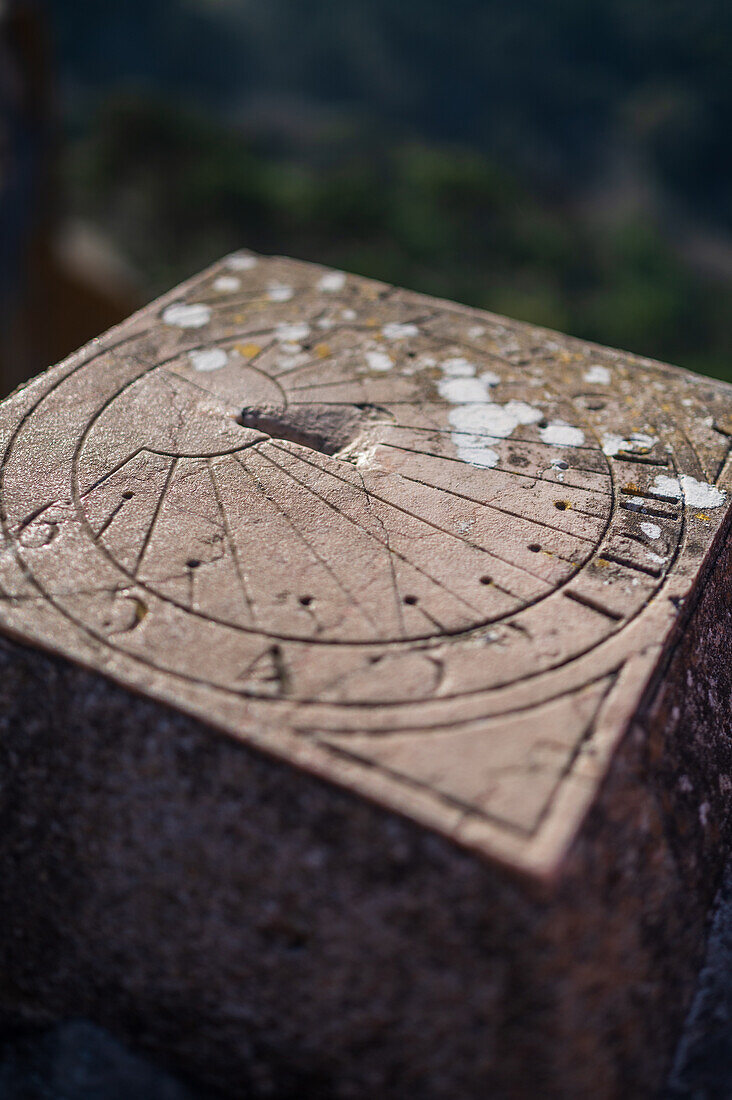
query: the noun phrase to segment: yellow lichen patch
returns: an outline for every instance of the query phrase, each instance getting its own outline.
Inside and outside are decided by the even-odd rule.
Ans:
[[[378,326],[379,322],[377,318],[370,317],[365,321],[366,326],[372,328]]]
[[[247,359],[251,359],[261,352],[261,346],[254,343],[246,343],[244,344],[236,344],[235,349],[240,355]]]
[[[710,522],[710,518],[707,513],[701,512],[697,512],[699,513],[695,513],[695,518],[706,522]]]
[[[315,346],[314,351],[318,358],[322,359],[326,358],[331,355],[331,348],[329,344],[325,343],[319,343]]]
[[[638,486],[634,483],[628,483],[622,487],[622,491],[626,493],[636,495],[640,493],[641,491]]]

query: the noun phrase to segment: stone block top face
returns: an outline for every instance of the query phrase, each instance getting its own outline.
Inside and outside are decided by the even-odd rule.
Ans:
[[[3,457],[0,627],[12,637],[60,654],[199,718],[257,748],[416,820],[488,857],[538,875],[556,870],[649,686],[728,514],[731,388],[654,362],[314,265],[238,252],[174,291],[12,395],[0,408]]]

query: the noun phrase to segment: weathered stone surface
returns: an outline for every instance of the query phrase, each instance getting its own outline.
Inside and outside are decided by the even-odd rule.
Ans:
[[[703,919],[726,847],[730,701],[729,436],[732,432],[732,390],[670,367],[311,265],[236,253],[17,392],[2,407],[1,694],[8,775],[0,852],[5,911],[15,914],[1,938],[10,1010],[78,1011],[143,1036],[240,1096],[429,1097],[645,1095],[659,1080],[702,942]]]

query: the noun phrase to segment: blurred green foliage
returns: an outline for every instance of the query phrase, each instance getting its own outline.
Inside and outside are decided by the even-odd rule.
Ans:
[[[666,225],[640,208],[610,215],[540,189],[531,177],[500,167],[491,157],[473,148],[433,141],[380,139],[369,126],[339,133],[337,142],[327,132],[303,155],[250,136],[205,112],[190,112],[149,95],[109,97],[65,149],[63,168],[71,210],[99,223],[144,274],[150,293],[162,290],[238,245],[306,258],[475,305],[732,379],[732,281],[700,272],[676,245]]]

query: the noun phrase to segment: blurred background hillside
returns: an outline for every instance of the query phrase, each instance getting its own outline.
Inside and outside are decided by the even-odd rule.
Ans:
[[[732,6],[721,0],[553,0],[208,0],[130,0],[114,5],[92,0],[49,0],[36,6],[49,37],[50,98],[55,150],[51,188],[55,238],[68,266],[91,264],[93,292],[109,286],[109,298],[86,308],[93,332],[74,326],[77,342],[95,334],[108,317],[152,296],[237,245],[312,259],[487,308],[732,379]]]

